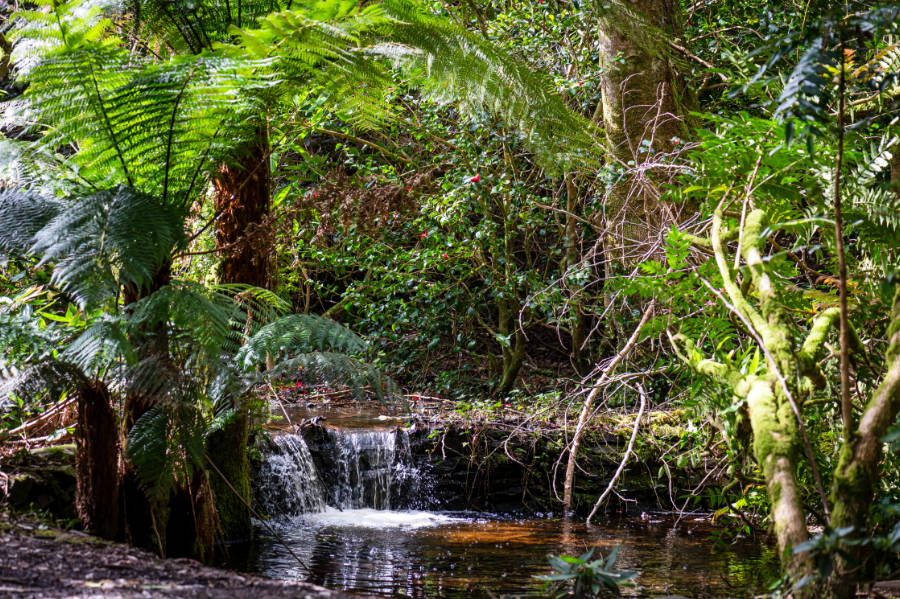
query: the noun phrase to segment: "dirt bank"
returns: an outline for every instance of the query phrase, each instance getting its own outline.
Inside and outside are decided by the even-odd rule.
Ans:
[[[133,598],[140,597],[219,598],[251,597],[255,599],[349,599],[350,595],[299,582],[283,582],[211,568],[188,559],[162,559],[150,553],[123,545],[104,542],[84,534],[43,527],[35,522],[14,521],[6,513],[0,519],[0,597],[33,598]]]

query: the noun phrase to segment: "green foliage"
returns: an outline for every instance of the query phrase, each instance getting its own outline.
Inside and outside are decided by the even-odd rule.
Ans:
[[[10,233],[0,234],[0,247],[40,257],[37,268],[46,263],[53,263],[52,283],[73,298],[81,307],[95,308],[116,294],[121,286],[146,287],[172,251],[183,239],[182,220],[171,205],[128,188],[118,187],[87,195],[72,202],[61,202],[19,192],[0,191],[0,226],[9,226]],[[12,228],[16,222],[22,229]]]
[[[542,596],[551,597],[560,599],[570,597],[577,599],[591,599],[602,596],[621,596],[620,587],[631,579],[637,576],[637,572],[631,571],[613,570],[620,546],[615,546],[606,558],[590,561],[594,551],[593,547],[579,557],[565,556],[548,556],[548,562],[558,573],[537,577],[546,582]]]

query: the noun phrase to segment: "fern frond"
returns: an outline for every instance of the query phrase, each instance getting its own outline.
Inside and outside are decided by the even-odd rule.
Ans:
[[[95,306],[115,295],[122,284],[142,287],[150,282],[160,266],[184,237],[180,215],[169,205],[163,204],[154,198],[127,188],[119,187],[98,192],[70,203],[34,234],[29,253],[40,257],[40,264],[53,263],[52,283],[73,296],[80,306]]]
[[[61,354],[62,358],[70,362],[84,372],[104,372],[113,364],[117,362],[133,363],[137,360],[137,355],[119,323],[114,320],[108,320],[93,324],[67,345]]]
[[[276,378],[292,376],[301,378],[309,383],[348,387],[361,398],[368,389],[379,398],[391,395],[395,392],[395,385],[380,369],[345,354],[319,351],[299,355],[276,363],[275,367],[264,374],[265,378]]]
[[[11,254],[26,254],[33,243],[35,235],[64,209],[63,202],[31,191],[7,190],[0,190],[0,252]]]
[[[168,330],[168,342],[175,349],[186,346],[194,356],[194,361],[208,365],[220,360],[223,355],[233,354],[240,347],[247,316],[233,298],[225,294],[213,291],[195,283],[184,281],[175,281],[133,304],[129,321],[133,335],[140,335],[140,331]]]
[[[161,499],[167,496],[174,486],[175,480],[172,471],[172,459],[168,447],[170,423],[168,413],[160,406],[154,406],[140,417],[129,432],[125,452],[126,457],[134,467],[139,480],[148,494],[155,499]]]
[[[123,183],[182,206],[188,205],[203,187],[198,175],[208,175],[214,166],[232,151],[231,139],[248,125],[240,115],[261,111],[260,99],[251,91],[264,89],[274,83],[265,73],[266,61],[253,63],[221,56],[180,56],[161,62],[135,57],[120,48],[95,45],[61,50],[43,59],[28,75],[29,86],[23,97],[29,112],[29,122],[36,122],[44,133],[39,145],[46,148],[73,147],[78,151],[69,159],[82,177],[102,188]]]
[[[48,356],[42,360],[34,363],[20,370],[15,368],[8,369],[6,378],[0,382],[0,399],[7,399],[13,396],[21,398],[25,401],[35,403],[48,399],[55,401],[65,393],[74,389],[87,382],[85,375],[77,366],[60,360],[53,359]]]
[[[478,35],[452,23],[429,14],[411,0],[384,0],[383,5],[387,14],[396,20],[386,41],[406,46],[415,51],[402,56],[404,63],[421,66],[427,76],[425,90],[438,99],[462,101],[473,107],[486,109],[503,120],[506,125],[523,133],[542,161],[553,172],[576,163],[596,162],[604,143],[595,125],[570,109],[556,92],[550,79],[532,69],[520,59],[502,51]]]
[[[297,314],[281,318],[261,328],[257,333],[250,337],[237,354],[236,362],[246,369],[254,369],[265,363],[267,355],[279,357],[290,357],[300,353],[324,351],[334,351],[346,354],[358,354],[364,351],[366,346],[363,340],[347,328],[332,320],[320,316],[308,314]]]

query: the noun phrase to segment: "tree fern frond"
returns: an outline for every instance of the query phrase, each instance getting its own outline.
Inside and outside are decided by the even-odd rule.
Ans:
[[[196,199],[186,197],[201,187],[196,184],[197,172],[211,172],[213,165],[232,151],[231,139],[248,125],[239,115],[261,111],[258,97],[249,91],[264,89],[274,83],[265,73],[266,61],[248,62],[222,56],[180,56],[161,62],[135,57],[118,47],[87,46],[59,51],[43,59],[28,75],[29,86],[23,98],[29,111],[28,120],[44,128],[40,145],[47,148],[72,147],[78,150],[70,159],[82,176],[98,187],[107,187],[124,181],[148,194],[185,205]]]
[[[163,262],[184,238],[181,217],[170,205],[160,203],[157,199],[123,187],[98,192],[73,202],[60,211],[43,227],[34,234],[29,253],[39,256],[42,263],[54,264],[52,282],[75,298],[81,306],[95,306],[116,294],[121,285],[134,285],[140,288],[149,283]]]
[[[380,398],[391,395],[395,392],[395,385],[380,369],[345,354],[318,351],[299,355],[276,363],[274,368],[264,373],[267,378],[277,378],[287,376],[299,377],[310,383],[349,387],[361,398],[367,389]]]
[[[0,381],[0,398],[6,399],[12,396],[17,396],[28,402],[38,402],[47,398],[55,401],[65,393],[71,391],[88,380],[77,366],[63,361],[45,357],[44,360],[34,363],[22,369],[10,369],[5,380]]]
[[[548,78],[530,68],[519,59],[503,52],[478,35],[452,23],[428,14],[416,4],[408,0],[386,0],[383,4],[388,15],[397,20],[389,34],[389,42],[406,46],[415,51],[399,56],[394,46],[386,55],[400,57],[403,63],[420,66],[427,77],[425,90],[440,100],[460,100],[478,109],[485,108],[502,119],[510,127],[522,132],[544,164],[553,171],[566,168],[574,163],[597,162],[604,143],[595,125],[567,107]],[[369,51],[378,52],[379,46],[373,46]]]
[[[154,406],[140,417],[129,432],[125,451],[125,455],[132,464],[143,487],[155,499],[161,499],[167,496],[173,487],[175,482],[172,472],[172,460],[168,447],[170,422],[168,413],[160,406]]]
[[[263,327],[247,340],[246,344],[238,352],[236,360],[244,369],[254,369],[266,362],[267,355],[279,357],[290,357],[300,353],[320,351],[334,351],[355,354],[363,352],[366,346],[363,340],[347,328],[332,320],[320,316],[308,314],[297,314],[281,318]]]
[[[133,363],[137,358],[135,351],[118,322],[108,320],[93,324],[66,346],[61,355],[64,359],[72,363],[84,372],[103,372],[116,362]]]
[[[62,202],[53,198],[49,198],[35,192],[5,189],[0,191],[0,252],[22,254],[27,253],[33,243],[35,235],[57,216],[64,208]]]

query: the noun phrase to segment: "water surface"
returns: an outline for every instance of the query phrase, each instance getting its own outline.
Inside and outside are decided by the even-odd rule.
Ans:
[[[262,528],[253,568],[274,578],[303,579],[330,588],[390,597],[416,597],[453,598],[515,595],[537,590],[535,575],[552,573],[545,558],[549,554],[578,555],[591,546],[604,556],[614,545],[621,544],[616,568],[639,571],[636,587],[624,589],[624,596],[655,597],[671,594],[692,597],[750,597],[763,591],[778,569],[773,551],[748,540],[718,548],[709,537],[714,530],[706,518],[688,517],[677,523],[673,515],[620,519],[592,527],[553,519],[515,519],[496,515],[373,510],[369,509],[339,511],[332,508],[317,514],[309,514],[278,527],[278,532],[310,569],[309,573]]]

